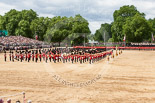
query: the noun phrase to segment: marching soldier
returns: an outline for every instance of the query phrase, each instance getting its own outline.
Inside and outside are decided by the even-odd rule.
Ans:
[[[42,59],[42,57],[41,52],[39,55],[40,63]]]
[[[38,55],[36,51],[35,58],[37,64],[38,59]]]
[[[51,58],[52,58],[51,54],[49,52],[49,59],[51,63]]]
[[[11,50],[9,54],[10,62],[11,60]]]
[[[14,63],[14,55],[12,51],[12,60]]]
[[[6,50],[4,53],[4,60],[6,63],[6,58],[7,58],[6,54]]]

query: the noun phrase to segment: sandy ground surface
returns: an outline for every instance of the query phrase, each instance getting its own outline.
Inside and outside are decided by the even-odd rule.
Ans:
[[[122,51],[124,53],[113,59],[111,59],[109,63],[105,60],[102,60],[96,63],[91,65],[87,63],[82,65],[78,63],[77,64],[65,63],[67,64],[59,63],[55,64],[53,63],[39,63],[29,62],[31,63],[23,62],[4,62],[3,58],[3,54],[0,54],[0,97],[7,96],[2,98],[6,101],[6,99],[11,98],[14,103],[18,98],[21,102],[23,95],[18,93],[26,92],[26,100],[30,99],[34,103],[154,103],[155,101],[155,51]]]

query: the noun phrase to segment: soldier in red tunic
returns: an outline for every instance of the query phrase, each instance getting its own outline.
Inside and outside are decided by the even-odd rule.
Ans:
[[[74,60],[74,56],[72,54],[71,58],[72,64]]]
[[[50,52],[49,55],[49,59],[51,63],[51,61],[52,57]]]
[[[47,53],[46,55],[45,53],[45,60],[47,64],[48,57]]]
[[[32,54],[32,61],[34,61],[34,51]]]
[[[38,53],[36,52],[35,57],[36,63],[38,60]]]
[[[54,63],[56,63],[56,55],[54,53],[53,58]]]
[[[81,55],[80,57],[80,64],[82,64],[82,61],[83,57]]]
[[[29,60],[28,59],[28,55],[26,51],[25,56],[25,61]]]
[[[4,60],[6,63],[6,58],[7,58],[6,54],[6,50],[4,53]]]
[[[43,60],[45,60],[45,53],[43,51]]]
[[[42,59],[42,57],[41,52],[39,55],[40,63]]]
[[[92,61],[92,56],[90,54],[89,58],[89,62],[91,65]]]

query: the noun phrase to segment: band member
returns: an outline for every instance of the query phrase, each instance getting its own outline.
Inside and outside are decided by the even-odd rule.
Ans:
[[[73,54],[71,57],[72,62],[73,64],[74,58]]]
[[[17,50],[15,53],[15,58],[17,61]]]
[[[30,53],[28,53],[28,63],[30,60]]]
[[[68,55],[66,55],[65,57],[66,63],[68,59]]]
[[[53,60],[55,64],[56,62],[56,55],[53,55]]]
[[[38,60],[38,54],[36,52],[35,57],[36,63]]]
[[[12,60],[14,63],[14,55],[12,51]]]
[[[114,58],[114,54],[112,52],[111,58]]]
[[[65,63],[65,59],[66,59],[65,55],[63,53],[63,57],[62,60],[63,58],[63,63]]]
[[[92,61],[92,56],[90,54],[89,58],[89,62],[91,65]]]
[[[32,53],[32,61],[34,61],[34,53]]]
[[[59,63],[59,54],[58,55],[57,53],[56,58]]]
[[[78,54],[77,59],[77,63],[79,61],[80,57]]]
[[[91,56],[92,60],[92,63],[94,63],[94,55]]]
[[[77,60],[77,55],[74,56],[75,64]]]
[[[7,58],[6,54],[6,50],[4,53],[4,60],[6,63],[6,58]]]
[[[25,55],[25,61],[27,61],[28,56],[26,52]]]
[[[107,61],[111,60],[110,59],[108,54],[107,57]]]
[[[39,55],[40,63],[42,59],[42,57],[41,52]]]
[[[84,63],[84,58],[85,60],[84,55],[84,54],[82,54],[82,63]]]
[[[60,62],[61,60],[61,54],[59,52],[59,58],[58,56]]]
[[[83,57],[81,55],[80,57],[80,64],[82,64],[82,61]]]
[[[119,54],[120,56],[121,52],[119,49]]]
[[[17,53],[17,60],[19,61],[20,56],[18,51]]]
[[[51,61],[52,57],[50,53],[49,54],[49,59],[51,63]]]
[[[11,50],[9,54],[10,62],[11,60]]]
[[[118,56],[117,50],[116,52],[116,56]]]
[[[45,53],[43,51],[43,59],[45,62]]]
[[[47,64],[48,57],[46,53],[45,56],[46,62]]]
[[[23,55],[20,51],[20,57],[21,63],[23,59]]]
[[[70,53],[68,56],[68,60],[70,63]]]
[[[86,61],[86,54],[84,57],[85,63]]]

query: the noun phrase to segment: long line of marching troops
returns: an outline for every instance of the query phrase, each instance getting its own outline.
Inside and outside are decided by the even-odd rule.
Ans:
[[[94,49],[78,49],[58,48],[46,49],[33,50],[17,51],[11,51],[8,53],[7,54],[5,50],[4,53],[4,60],[5,62],[8,61],[7,57],[8,58],[10,59],[8,60],[13,62],[18,61],[22,62],[24,61],[31,62],[29,61],[37,62],[35,63],[45,61],[46,63],[48,62],[52,62],[56,63],[57,62],[61,62],[65,63],[70,62],[75,63],[80,62],[80,64],[87,62],[91,63],[89,64],[99,61],[104,58],[108,55],[108,59],[110,54],[113,59],[114,57],[113,50],[107,51],[106,51],[102,49],[98,50]],[[119,51],[119,55],[121,52],[122,51]],[[117,57],[117,52],[116,55]],[[10,55],[7,55],[8,54]]]

